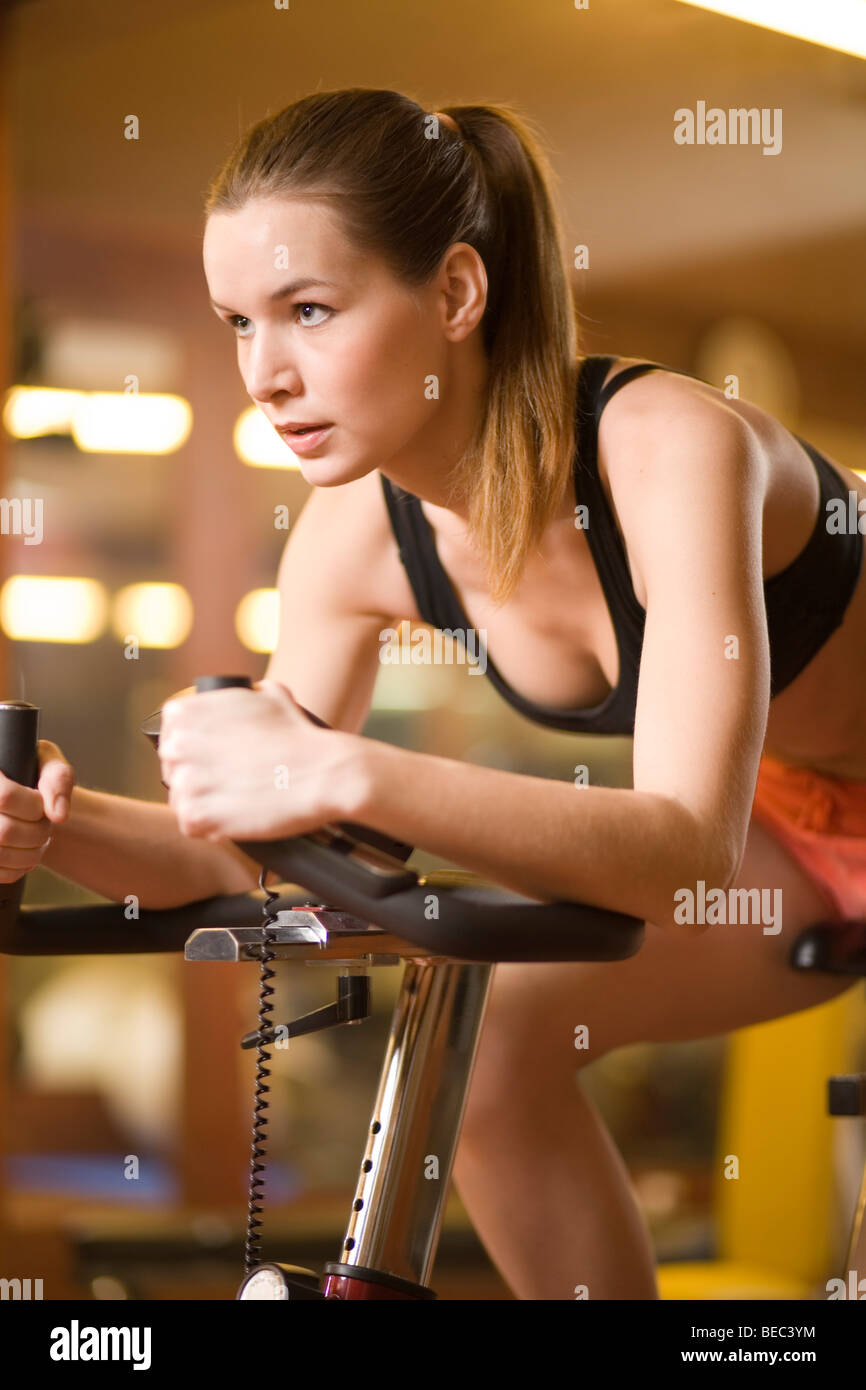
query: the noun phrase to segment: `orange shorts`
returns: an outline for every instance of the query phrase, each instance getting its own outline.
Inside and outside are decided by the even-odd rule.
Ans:
[[[825,898],[832,917],[838,919],[866,918],[866,781],[853,781],[787,764],[765,753],[761,759],[752,816],[772,833],[802,867]]]

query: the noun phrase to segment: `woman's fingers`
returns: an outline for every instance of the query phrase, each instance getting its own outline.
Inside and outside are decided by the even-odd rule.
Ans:
[[[75,782],[74,770],[57,745],[47,740],[40,740],[38,745],[40,773],[37,791],[41,794],[45,813],[55,823],[61,823],[68,814],[71,795]]]
[[[32,850],[15,850],[0,846],[0,883],[8,883],[16,881],[27,873],[38,867],[41,862],[44,852],[44,847],[37,852]]]
[[[22,786],[0,773],[0,814],[6,818],[28,822],[37,822],[44,817],[45,809],[40,790]]]
[[[44,816],[37,821],[26,821],[12,818],[5,814],[0,814],[0,847],[11,854],[30,853],[32,859],[34,852],[43,849],[49,840],[52,832],[52,822]]]
[[[16,881],[40,864],[51,838],[51,822],[43,816],[37,821],[14,820],[5,814],[0,816],[0,884],[8,884]]]
[[[0,884],[8,884],[16,881],[39,864],[51,839],[53,826],[65,819],[74,782],[74,771],[57,745],[47,740],[39,740],[37,748],[39,773],[37,788],[24,787],[0,773]]]

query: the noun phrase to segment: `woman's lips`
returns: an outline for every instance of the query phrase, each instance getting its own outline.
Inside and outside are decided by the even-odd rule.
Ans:
[[[303,432],[293,431],[289,429],[281,429],[280,432],[292,451],[296,453],[305,453],[317,447],[328,434],[332,427],[331,425],[323,425]]]

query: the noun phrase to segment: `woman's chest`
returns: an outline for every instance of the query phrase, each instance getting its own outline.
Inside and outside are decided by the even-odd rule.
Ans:
[[[584,533],[567,534],[567,524],[558,523],[560,530],[554,542],[546,536],[543,553],[530,558],[513,593],[503,605],[492,605],[479,562],[462,546],[441,533],[435,538],[439,559],[471,629],[475,629],[487,655],[507,684],[518,694],[534,704],[566,711],[590,708],[603,702],[619,681],[619,656],[615,631],[603,589]],[[422,620],[415,597],[396,550],[389,563],[388,593],[401,604],[400,615]]]

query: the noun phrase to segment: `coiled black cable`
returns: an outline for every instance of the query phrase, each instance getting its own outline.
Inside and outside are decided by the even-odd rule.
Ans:
[[[267,889],[266,880],[268,871],[263,867],[260,874],[259,887],[268,895],[262,907],[263,919],[259,957],[261,969],[259,991],[258,1033],[253,1119],[247,1231],[244,1260],[246,1274],[261,1262],[261,1219],[265,1164],[261,1161],[265,1154],[268,1101],[263,1097],[271,1091],[266,1079],[270,1077],[271,1044],[261,1041],[270,1030],[269,1015],[274,1011],[270,998],[275,992],[270,982],[277,973],[269,967],[276,954],[270,949],[276,939],[274,928],[278,917],[270,912],[270,906],[280,895]]]

